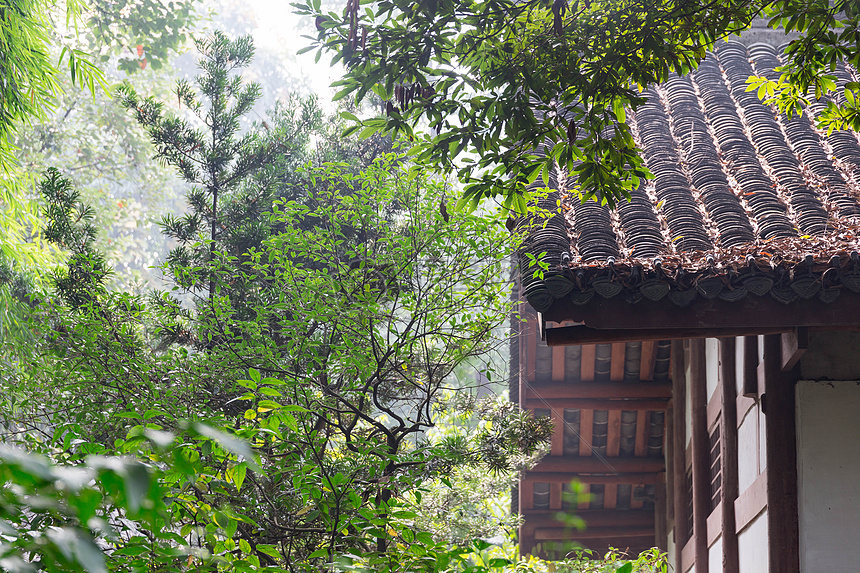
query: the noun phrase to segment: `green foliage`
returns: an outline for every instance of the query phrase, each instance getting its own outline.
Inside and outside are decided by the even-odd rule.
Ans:
[[[856,70],[860,64],[860,51],[857,40],[860,29],[860,16],[854,3],[843,0],[834,2],[812,0],[794,1],[781,0],[770,5],[767,12],[772,18],[770,22],[772,26],[782,26],[787,31],[799,32],[800,36],[786,46],[783,57],[786,64],[778,69],[781,74],[777,80],[755,77],[750,79],[750,89],[757,89],[759,98],[774,104],[789,117],[802,111],[810,101],[819,100],[829,93],[838,90],[833,73],[839,63],[851,64]],[[830,133],[835,129],[860,129],[860,112],[857,100],[859,84],[850,81],[834,99],[825,99],[825,109],[815,118],[820,128]]]
[[[99,56],[100,62],[108,62],[112,56],[118,56],[117,68],[128,75],[147,68],[158,70],[164,66],[172,55],[181,51],[185,44],[190,32],[198,18],[196,0],[176,0],[169,2],[154,0],[121,0],[109,2],[103,0],[91,3],[84,16],[86,21],[85,33],[88,51]]]
[[[0,93],[0,164],[12,163],[8,141],[9,134],[15,121],[23,119],[27,120],[41,116],[45,108],[49,107],[51,99],[57,92],[56,71],[49,56],[49,29],[45,11],[47,7],[37,0],[14,0],[0,13],[0,44],[4,45],[0,59],[0,77],[5,78]]]
[[[387,102],[381,115],[355,122],[349,131],[365,135],[377,132],[401,134],[416,141],[413,152],[418,159],[457,173],[466,186],[461,205],[476,206],[481,198],[502,195],[506,206],[523,213],[529,198],[528,189],[540,178],[545,185],[562,185],[585,198],[614,204],[648,175],[631,137],[625,110],[641,105],[640,88],[695,69],[715,41],[748,28],[754,17],[771,14],[771,24],[803,33],[785,49],[788,62],[779,86],[781,109],[793,110],[809,91],[819,97],[834,85],[827,73],[838,62],[860,64],[857,39],[860,16],[849,1],[808,0],[691,2],[684,0],[657,3],[634,0],[585,1],[493,0],[347,2],[343,13],[324,11],[319,0],[304,0],[295,4],[299,13],[315,17],[317,32],[306,49],[333,53],[332,64],[340,62],[347,68],[336,97],[361,100],[374,92]],[[855,97],[840,105],[832,103],[821,121],[824,127],[860,126]],[[567,182],[550,182],[549,172],[556,163],[568,174]],[[416,131],[425,125],[433,129],[433,136]]]
[[[46,237],[71,253],[54,280],[57,297],[45,299],[33,319],[37,351],[3,374],[1,396],[6,438],[53,457],[52,464],[16,450],[0,451],[0,472],[9,484],[0,507],[8,536],[0,568],[52,571],[207,570],[263,571],[541,571],[544,565],[513,560],[502,547],[471,539],[464,525],[457,539],[432,533],[420,500],[434,488],[470,471],[501,475],[513,471],[544,448],[552,429],[547,418],[534,418],[503,402],[470,409],[460,430],[436,432],[457,367],[495,347],[494,328],[508,318],[505,256],[513,241],[499,216],[446,212],[448,185],[407,164],[404,155],[381,153],[366,165],[360,152],[351,161],[308,165],[297,172],[286,153],[300,152],[306,139],[304,113],[282,111],[270,132],[293,126],[296,137],[268,139],[264,132],[237,136],[238,119],[257,93],[228,72],[250,56],[250,44],[216,35],[205,43],[200,99],[185,83],[178,88],[184,107],[198,114],[210,132],[162,112],[162,106],[126,90],[125,102],[150,129],[159,156],[197,185],[189,194],[193,232],[168,222],[166,230],[178,235],[181,250],[167,262],[174,289],[145,298],[107,288],[109,267],[95,244],[96,229],[73,184],[52,169],[40,186],[47,205]],[[361,147],[324,145],[325,154]],[[449,507],[467,507],[462,498]]]
[[[388,101],[385,115],[360,122],[365,134],[377,131],[397,133],[416,138],[415,157],[456,171],[466,185],[464,203],[476,204],[483,197],[503,194],[508,207],[524,210],[527,188],[539,178],[549,185],[549,169],[558,162],[573,179],[569,183],[585,197],[613,203],[648,175],[633,144],[624,110],[642,103],[637,87],[665,80],[672,73],[685,73],[695,68],[715,39],[745,28],[767,3],[754,0],[646,3],[633,0],[598,2],[566,2],[477,0],[411,3],[404,0],[380,0],[359,8],[359,2],[349,2],[343,14],[323,13],[317,0],[297,3],[298,12],[316,17],[318,35],[307,49],[334,52],[333,62],[342,61],[347,68],[337,98],[352,97],[360,100],[373,91]],[[414,130],[425,121],[438,135],[418,135]]]

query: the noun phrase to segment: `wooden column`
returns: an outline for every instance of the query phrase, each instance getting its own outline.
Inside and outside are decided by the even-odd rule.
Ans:
[[[767,494],[768,512],[769,570],[774,573],[799,573],[798,483],[797,474],[795,392],[796,370],[785,373],[781,372],[781,341],[779,335],[766,335],[764,345],[764,376],[765,394],[763,399],[766,425]]]
[[[693,505],[693,531],[695,555],[694,559],[696,572],[709,570],[708,559],[707,524],[710,506],[710,493],[709,458],[710,448],[707,421],[707,371],[705,355],[705,339],[700,338],[690,340],[690,382],[692,425],[691,437],[692,455]]]
[[[757,368],[759,363],[758,350],[758,336],[743,336],[743,343],[744,350],[743,361],[743,376],[742,385],[744,397],[758,398]]]
[[[739,554],[734,503],[738,496],[738,458],[737,425],[736,354],[736,338],[725,338],[719,340],[720,356],[720,372],[722,391],[721,397],[722,419],[720,426],[721,469],[722,515],[722,544],[723,558],[722,569],[723,573],[739,573]]]
[[[686,419],[686,387],[683,340],[674,340],[671,347],[671,359],[673,394],[672,402],[673,430],[672,435],[673,465],[672,469],[674,486],[672,490],[674,513],[674,531],[676,551],[675,571],[682,572],[682,549],[688,540],[687,529],[686,451],[685,435]]]

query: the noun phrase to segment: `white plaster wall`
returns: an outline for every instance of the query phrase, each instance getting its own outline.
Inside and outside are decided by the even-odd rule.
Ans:
[[[667,537],[667,542],[666,546],[667,550],[667,562],[669,565],[669,571],[675,572],[674,571],[676,560],[676,549],[675,540],[674,529],[670,531]]]
[[[758,413],[759,423],[759,473],[763,473],[767,466],[766,456],[767,450],[766,427],[766,417],[765,413],[761,411],[759,404],[756,404],[753,410]]]
[[[720,535],[709,548],[708,553],[708,569],[709,573],[722,573],[722,540]]]
[[[717,387],[719,378],[719,344],[717,339],[708,337],[705,341],[706,380],[707,396],[707,400],[710,401]]]
[[[735,337],[736,347],[735,373],[736,383],[736,391],[739,395],[743,390],[744,360],[744,337]]]
[[[801,571],[807,573],[843,573],[860,569],[860,465],[860,381],[830,382],[800,381],[797,385],[797,427],[800,548]]]
[[[695,564],[688,569],[686,573],[695,573]]]
[[[746,414],[738,430],[738,479],[739,493],[743,493],[756,479],[758,475],[759,456],[758,451],[758,407],[754,406]]]
[[[766,573],[768,569],[767,513],[766,509],[744,529],[738,536],[739,564],[739,573]]]

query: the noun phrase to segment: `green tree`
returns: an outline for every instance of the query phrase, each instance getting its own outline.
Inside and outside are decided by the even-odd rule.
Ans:
[[[613,203],[647,175],[626,123],[625,110],[643,103],[638,88],[666,80],[671,73],[684,74],[695,68],[715,41],[748,28],[754,18],[767,15],[802,33],[788,48],[789,65],[783,78],[803,95],[809,86],[829,87],[824,71],[838,61],[857,62],[860,52],[855,39],[860,21],[850,2],[819,0],[741,0],[652,2],[647,0],[566,1],[526,0],[429,0],[416,3],[405,0],[348,1],[343,13],[323,12],[319,0],[306,0],[298,4],[299,13],[315,17],[318,33],[307,50],[327,51],[346,67],[337,98],[352,97],[360,101],[373,91],[388,102],[383,114],[356,123],[355,130],[404,134],[418,139],[415,156],[448,170],[455,169],[466,186],[464,198],[476,204],[482,197],[504,195],[506,206],[525,209],[528,186],[541,176],[549,184],[550,167],[557,162],[573,177],[582,195]],[[436,135],[420,135],[415,130],[428,125]]]
[[[164,293],[147,300],[108,288],[109,265],[96,247],[92,214],[69,181],[52,169],[41,185],[48,207],[46,236],[72,254],[54,278],[58,306],[43,305],[43,355],[7,381],[3,396],[15,426],[77,456],[134,451],[150,431],[180,433],[200,422],[252,447],[240,460],[213,456],[202,448],[198,455],[207,476],[174,492],[168,507],[176,544],[199,538],[208,555],[236,566],[318,570],[348,559],[378,570],[435,570],[426,553],[454,561],[449,544],[416,529],[417,517],[407,495],[421,485],[464,465],[505,471],[540,447],[550,432],[548,421],[508,410],[486,413],[491,423],[470,436],[438,439],[428,434],[456,366],[496,345],[492,328],[507,318],[505,259],[511,237],[497,218],[441,214],[435,207],[450,191],[445,183],[409,168],[401,155],[382,154],[362,169],[345,162],[308,166],[304,172],[280,171],[297,141],[275,137],[276,146],[254,132],[234,139],[237,112],[250,106],[255,92],[229,71],[250,57],[250,43],[215,35],[204,44],[200,84],[206,106],[198,103],[188,84],[180,84],[183,106],[199,113],[215,138],[205,138],[182,119],[163,115],[155,101],[142,102],[127,90],[126,101],[142,120],[149,120],[158,151],[200,187],[189,192],[192,210],[183,222],[168,222],[168,232],[192,223],[200,225],[182,239],[185,255],[172,255],[168,265],[177,290],[198,297],[193,308]],[[114,546],[132,555],[141,541],[134,536]]]

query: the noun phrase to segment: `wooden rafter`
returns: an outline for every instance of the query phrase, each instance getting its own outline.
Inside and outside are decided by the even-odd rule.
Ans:
[[[627,473],[658,472],[663,471],[664,467],[663,459],[654,457],[648,458],[625,457],[621,458],[598,458],[594,456],[585,457],[577,456],[546,456],[533,467],[533,472],[560,472],[569,474],[584,473]]]
[[[547,400],[566,399],[584,399],[588,398],[605,399],[640,398],[646,399],[653,398],[662,398],[667,399],[671,397],[671,384],[667,383],[641,382],[622,382],[586,383],[569,383],[551,384],[529,387],[526,392],[526,399],[543,399]]]

